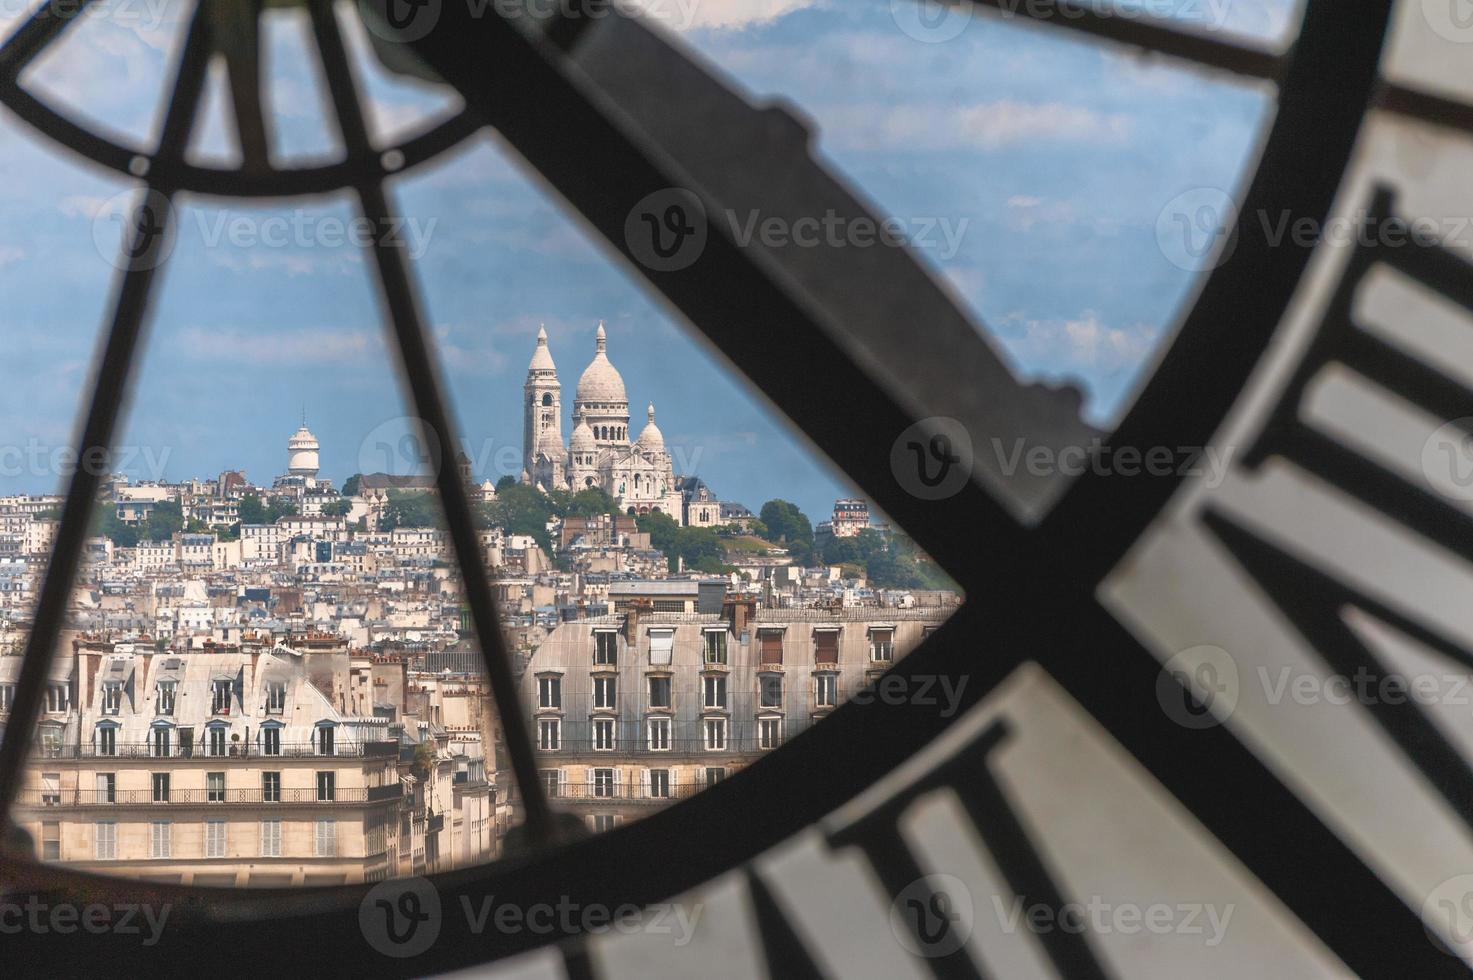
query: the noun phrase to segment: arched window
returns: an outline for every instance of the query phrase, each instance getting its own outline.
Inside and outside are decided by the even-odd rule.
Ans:
[[[542,405],[546,407],[551,406],[553,402],[551,392],[545,392],[542,397]]]

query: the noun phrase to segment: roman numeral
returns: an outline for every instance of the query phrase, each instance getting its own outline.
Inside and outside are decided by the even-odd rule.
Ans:
[[[1407,221],[1394,215],[1394,193],[1384,186],[1376,190],[1362,233],[1324,314],[1321,327],[1243,462],[1256,470],[1272,457],[1286,460],[1437,545],[1473,562],[1473,518],[1433,489],[1414,482],[1328,436],[1303,420],[1308,388],[1328,369],[1341,364],[1437,419],[1452,420],[1473,414],[1473,392],[1435,367],[1370,332],[1355,320],[1354,304],[1371,271],[1381,264],[1430,290],[1468,314],[1468,329],[1473,331],[1473,265],[1441,246],[1410,241]],[[1299,559],[1216,507],[1207,507],[1202,521],[1333,670],[1348,677],[1365,676],[1364,688],[1378,693],[1364,702],[1370,714],[1469,825],[1473,827],[1473,769],[1410,697],[1385,697],[1406,692],[1341,617],[1346,607],[1358,607],[1467,669],[1473,669],[1473,653],[1437,629],[1371,597],[1341,576]],[[1379,558],[1365,553],[1363,560],[1371,568]]]
[[[930,889],[924,873],[901,833],[901,817],[920,798],[939,790],[954,791],[1011,890],[1024,906],[1044,905],[1057,913],[1065,903],[1047,867],[991,773],[987,757],[1010,736],[1006,722],[995,721],[959,753],[853,823],[831,833],[827,841],[833,849],[855,848],[864,854],[872,866],[885,893],[914,939],[914,949],[937,951],[920,959],[937,978],[975,978],[981,975],[963,942],[952,940],[948,896]],[[755,874],[751,891],[769,963],[795,966],[798,976],[818,974],[787,918]],[[1088,978],[1105,976],[1082,934],[1058,929],[1037,934],[1046,954],[1062,976]]]

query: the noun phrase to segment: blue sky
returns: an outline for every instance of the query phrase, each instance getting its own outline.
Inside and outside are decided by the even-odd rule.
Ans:
[[[934,219],[961,233],[955,247],[924,247],[923,256],[982,322],[1020,374],[1080,380],[1096,422],[1116,417],[1150,363],[1196,279],[1163,257],[1155,232],[1162,207],[1185,190],[1236,186],[1270,104],[1265,92],[1150,64],[1049,32],[977,17],[953,40],[928,44],[901,31],[886,0],[664,0],[688,42],[755,96],[782,95],[815,121],[823,154],[883,212],[906,221]],[[668,444],[723,496],[755,507],[772,496],[793,498],[817,521],[848,488],[723,362],[666,313],[486,135],[396,182],[426,306],[471,455],[494,480],[502,446],[520,452],[520,388],[539,322],[546,322],[568,410],[599,319],[608,322],[610,355],[626,379],[636,430],[653,400]],[[260,483],[285,469],[285,443],[304,407],[323,446],[324,475],[339,481],[373,459],[371,445],[406,412],[384,344],[368,271],[357,249],[332,237],[333,221],[352,216],[347,198],[247,207],[197,199],[183,202],[180,236],[166,270],[122,445],[136,448],[134,474],[181,479],[239,466]],[[0,445],[51,447],[69,440],[113,272],[95,239],[106,241],[107,201],[130,185],[49,146],[0,109],[0,325],[9,355],[0,401]],[[29,87],[140,142],[156,123],[154,105],[183,7],[174,0],[152,0],[89,16],[25,79]],[[272,33],[273,104],[279,151],[294,159],[330,153],[309,60],[293,27]],[[374,132],[382,138],[412,130],[456,99],[423,85],[394,81],[364,59]],[[1267,35],[1279,30],[1288,3],[1240,0],[1224,8],[1234,28]],[[40,492],[60,484],[46,466],[14,465],[14,453],[0,460],[0,492]],[[207,104],[200,154],[230,155],[221,108]],[[269,228],[294,228],[283,243],[261,243]],[[1204,0],[1179,8],[1209,17],[1216,8]]]

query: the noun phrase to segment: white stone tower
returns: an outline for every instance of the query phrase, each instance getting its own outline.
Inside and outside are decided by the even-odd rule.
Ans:
[[[290,437],[288,444],[288,472],[290,476],[302,478],[310,484],[315,480],[320,468],[319,450],[320,446],[318,441],[308,428],[304,411],[301,427]]]
[[[546,489],[565,486],[566,450],[561,436],[560,421],[561,416],[560,387],[555,366],[548,347],[545,327],[539,326],[537,344],[530,362],[524,389],[524,478]]]

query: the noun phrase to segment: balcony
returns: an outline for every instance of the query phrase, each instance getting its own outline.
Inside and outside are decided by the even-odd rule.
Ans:
[[[636,742],[616,741],[612,749],[596,749],[593,739],[563,739],[558,749],[539,749],[539,761],[545,765],[552,764],[561,757],[579,757],[581,761],[606,760],[606,764],[614,764],[617,760],[635,757],[648,761],[661,757],[717,756],[738,753],[754,754],[766,752],[777,746],[763,746],[756,731],[737,735],[728,730],[724,748],[707,750],[704,737],[667,739],[668,748],[651,748],[647,738]]]
[[[216,790],[200,789],[171,789],[166,800],[155,800],[151,789],[104,791],[84,789],[55,791],[23,790],[18,794],[17,805],[39,809],[89,807],[141,806],[145,807],[258,805],[363,805],[399,800],[403,794],[402,787],[397,784],[374,787],[335,788],[332,799],[319,799],[315,788],[284,788],[269,794],[261,788]]]
[[[117,743],[114,751],[106,752],[93,745],[75,746],[40,746],[35,755],[48,759],[198,759],[216,761],[226,761],[234,759],[323,758],[343,758],[391,756],[397,753],[397,742],[370,742],[357,745],[339,743],[328,753],[321,753],[313,743],[281,743],[277,752],[265,752],[259,744],[231,743],[223,754],[211,755],[202,744],[187,747],[171,744],[166,753],[157,753],[152,742]]]
[[[669,788],[668,792],[658,795],[642,784],[622,784],[615,786],[603,786],[585,783],[565,783],[558,786],[555,791],[549,786],[544,785],[550,800],[599,804],[615,804],[638,803],[662,805],[691,797],[708,787],[704,780],[699,780],[693,784],[681,784]],[[507,802],[514,803],[519,801],[519,794],[512,786],[508,791]]]

